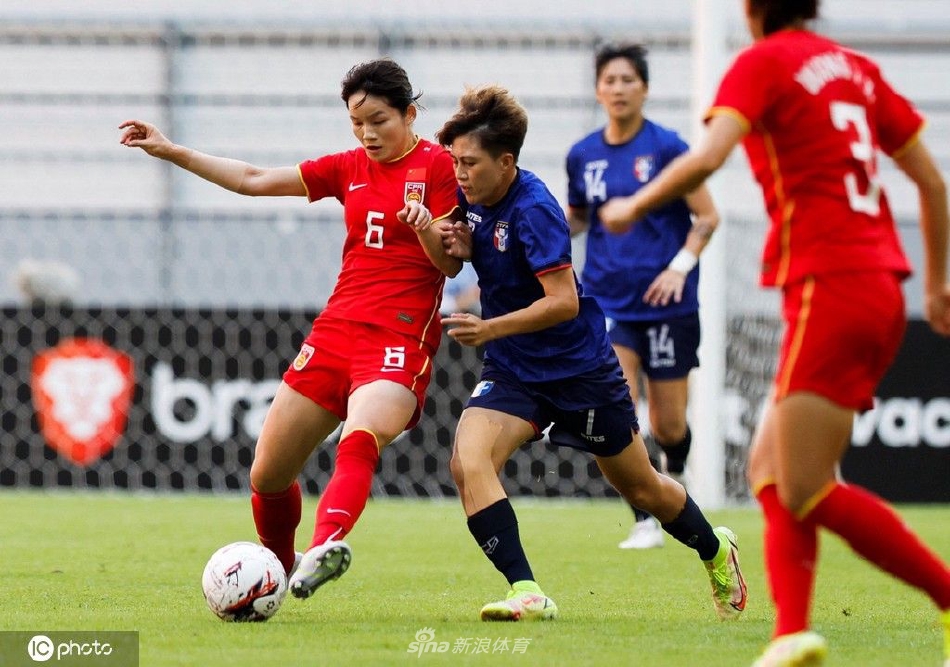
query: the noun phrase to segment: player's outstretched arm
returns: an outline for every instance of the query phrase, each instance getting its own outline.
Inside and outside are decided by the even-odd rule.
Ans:
[[[613,233],[623,233],[630,229],[633,224],[655,209],[696,190],[713,173],[719,169],[746,132],[745,128],[731,116],[720,115],[710,118],[705,133],[697,145],[671,162],[657,177],[631,196],[611,198],[599,208],[598,214],[605,229]]]
[[[119,125],[119,129],[124,130],[119,143],[132,148],[140,148],[150,155],[170,162],[214,184],[237,193],[254,196],[306,196],[306,190],[295,167],[260,168],[242,161],[206,154],[171,142],[151,123],[134,119],[125,121]]]

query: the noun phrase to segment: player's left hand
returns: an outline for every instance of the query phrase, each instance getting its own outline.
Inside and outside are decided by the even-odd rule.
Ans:
[[[492,340],[489,323],[474,314],[466,313],[454,313],[442,318],[443,325],[454,327],[448,330],[447,334],[461,344],[468,346],[478,346]]]
[[[664,269],[653,281],[644,294],[643,302],[653,306],[666,306],[672,301],[676,303],[681,302],[687,275],[672,269]]]
[[[433,221],[432,215],[425,205],[417,201],[411,201],[406,203],[403,209],[396,214],[398,220],[412,227],[418,232],[424,231],[430,227]]]
[[[598,210],[598,216],[605,230],[617,234],[627,232],[638,218],[633,197],[614,197],[603,203]]]

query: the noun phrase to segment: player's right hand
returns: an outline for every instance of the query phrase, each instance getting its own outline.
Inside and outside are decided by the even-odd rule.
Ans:
[[[425,231],[433,222],[433,216],[426,206],[417,201],[411,201],[406,203],[403,209],[396,213],[397,220],[412,227],[418,232]]]
[[[125,121],[119,125],[119,129],[124,130],[119,142],[127,147],[140,148],[150,155],[161,158],[172,144],[155,126],[147,122],[133,119]]]
[[[942,291],[932,294],[925,294],[925,317],[933,331],[944,336],[950,336],[950,284],[947,284]]]
[[[466,261],[470,261],[472,256],[472,233],[467,223],[463,221],[456,221],[450,225],[443,227],[443,245],[447,255]]]
[[[677,304],[681,302],[686,279],[686,275],[675,270],[667,268],[656,277],[644,294],[643,302],[655,307],[665,307],[672,301]]]

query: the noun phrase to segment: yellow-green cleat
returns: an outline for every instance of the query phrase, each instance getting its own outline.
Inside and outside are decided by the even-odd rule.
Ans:
[[[712,561],[704,561],[711,583],[714,603],[717,614],[722,621],[737,618],[745,608],[747,599],[747,587],[739,567],[737,540],[735,534],[729,529],[725,527],[718,527],[713,530],[720,542],[720,549]]]
[[[775,639],[768,645],[760,658],[751,667],[818,667],[824,664],[824,659],[827,653],[827,645],[823,637],[811,631],[804,631],[782,636]]]
[[[519,581],[514,583],[505,600],[487,604],[482,609],[480,615],[482,621],[513,621],[552,620],[557,617],[558,610],[554,601],[544,595],[539,586],[534,581]]]
[[[942,611],[940,619],[943,627],[944,645],[944,667],[950,667],[950,609]]]

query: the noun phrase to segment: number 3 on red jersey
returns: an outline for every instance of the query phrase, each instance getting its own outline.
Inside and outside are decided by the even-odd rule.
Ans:
[[[877,217],[880,211],[880,194],[881,188],[876,166],[876,157],[875,148],[871,140],[871,135],[865,108],[856,104],[841,102],[831,102],[830,107],[832,122],[837,130],[846,131],[852,126],[857,134],[857,140],[850,143],[850,149],[853,157],[864,165],[864,170],[868,185],[867,192],[860,193],[857,174],[849,172],[844,175],[844,182],[850,207],[855,211]]]

